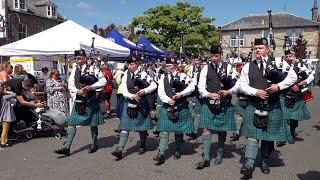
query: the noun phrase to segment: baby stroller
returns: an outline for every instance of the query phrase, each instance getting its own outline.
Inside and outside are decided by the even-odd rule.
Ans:
[[[26,133],[26,138],[31,139],[36,136],[40,136],[46,134],[44,133],[52,132],[53,134],[56,139],[61,139],[66,133],[65,127],[66,127],[68,120],[66,115],[65,114],[55,110],[47,107],[48,108],[38,108],[34,110],[31,110],[34,116],[37,120],[31,124],[33,131],[29,132]]]

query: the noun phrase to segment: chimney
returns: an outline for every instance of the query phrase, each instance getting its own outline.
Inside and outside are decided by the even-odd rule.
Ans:
[[[312,21],[319,22],[318,13],[317,0],[314,0],[314,4],[311,10],[312,12]]]

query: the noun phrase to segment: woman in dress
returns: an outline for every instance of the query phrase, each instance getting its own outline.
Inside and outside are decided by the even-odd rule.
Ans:
[[[63,113],[67,115],[67,99],[66,84],[62,81],[61,80],[59,76],[60,75],[58,70],[56,69],[52,69],[48,79],[46,83],[47,95],[47,106],[53,109]]]

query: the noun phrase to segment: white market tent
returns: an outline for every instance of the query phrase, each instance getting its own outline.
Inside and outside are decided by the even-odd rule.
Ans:
[[[89,52],[91,47],[93,37],[95,38],[94,43],[96,51],[99,51],[100,55],[108,55],[111,57],[127,57],[130,53],[129,49],[114,43],[96,34],[72,21],[69,20],[58,25],[44,31],[23,39],[0,47],[0,56],[12,56],[35,55],[70,55],[74,54],[74,51],[82,48]]]

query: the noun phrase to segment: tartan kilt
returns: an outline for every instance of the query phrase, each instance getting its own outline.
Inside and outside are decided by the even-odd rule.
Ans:
[[[152,122],[150,114],[150,110],[149,106],[138,106],[138,114],[137,118],[130,118],[127,113],[128,105],[128,100],[126,99],[124,103],[123,111],[118,129],[121,130],[141,131],[152,129]],[[143,114],[147,114],[145,118],[143,115]]]
[[[163,104],[163,102],[161,101],[159,96],[157,96],[156,102],[157,106],[162,106]]]
[[[300,121],[307,120],[311,119],[311,116],[308,110],[307,106],[303,100],[302,97],[301,93],[300,93],[296,95],[295,101],[296,101],[293,108],[287,108],[285,105],[285,97],[283,96],[280,97],[281,108],[282,108],[284,119],[292,119]]]
[[[178,120],[174,122],[170,120],[169,119],[167,113],[167,104],[163,104],[160,110],[159,114],[159,118],[157,126],[157,131],[162,132],[180,132],[187,133],[194,132],[195,130],[193,121],[191,113],[189,109],[188,104],[189,103],[185,102],[179,106],[179,118]]]
[[[83,116],[79,115],[75,109],[75,103],[74,103],[69,121],[68,120],[68,125],[75,126],[79,125],[82,126],[95,126],[100,125],[105,123],[104,118],[103,120],[102,112],[101,112],[98,99],[95,97],[93,97],[88,100],[88,103],[85,110],[86,113]]]
[[[280,102],[276,103],[268,113],[268,117],[269,117],[267,130],[265,131],[256,128],[253,123],[254,110],[254,106],[249,102],[248,106],[246,108],[243,124],[242,129],[242,135],[248,138],[252,138],[257,139],[271,141],[287,141],[291,139],[292,139],[291,134],[289,128],[289,126],[286,121],[283,117],[283,112],[282,114]]]
[[[243,117],[245,112],[245,108],[241,107],[239,104],[239,98],[238,98],[236,103],[235,110],[235,114],[239,115]]]
[[[234,105],[232,105],[230,101],[226,101],[222,100],[221,102],[222,108],[222,112],[218,115],[213,114],[209,108],[208,106],[209,102],[209,99],[205,99],[202,101],[204,101],[203,105],[201,107],[201,114],[200,123],[199,127],[218,131],[233,131],[237,130],[236,123],[234,116]]]

